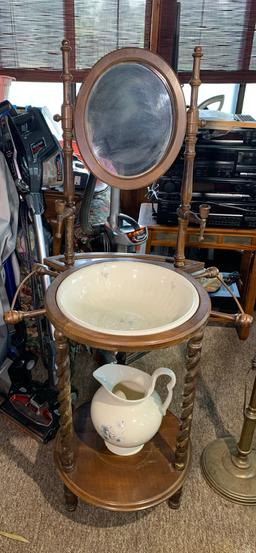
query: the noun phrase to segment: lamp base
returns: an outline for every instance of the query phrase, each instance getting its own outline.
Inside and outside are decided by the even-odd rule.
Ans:
[[[229,437],[215,440],[208,445],[203,451],[201,459],[201,467],[203,476],[211,487],[222,496],[229,500],[240,504],[249,505],[256,505],[256,451],[253,451],[247,456],[248,462],[240,465],[237,452],[237,444],[233,438]]]

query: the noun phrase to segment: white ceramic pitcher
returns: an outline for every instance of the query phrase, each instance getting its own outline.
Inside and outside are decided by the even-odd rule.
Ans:
[[[159,368],[155,370],[152,376],[131,366],[111,363],[102,366],[92,373],[101,386],[94,395],[91,406],[91,416],[93,424],[96,430],[103,439],[108,449],[117,455],[132,455],[141,450],[144,444],[156,434],[161,424],[162,419],[172,399],[173,388],[176,382],[175,372],[168,368]],[[156,379],[162,375],[170,376],[171,380],[167,385],[168,395],[163,404],[155,389]]]

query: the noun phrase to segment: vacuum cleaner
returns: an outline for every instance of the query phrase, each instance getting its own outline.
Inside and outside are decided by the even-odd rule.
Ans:
[[[63,157],[61,148],[56,138],[50,130],[40,109],[31,107],[18,111],[10,104],[8,114],[5,113],[5,131],[3,135],[2,147],[14,179],[21,200],[20,211],[20,220],[25,226],[24,231],[25,247],[27,251],[27,268],[30,272],[34,261],[41,263],[49,254],[49,249],[47,250],[46,233],[43,223],[42,216],[44,211],[43,186],[63,185]],[[53,330],[47,319],[44,318],[38,321],[38,332],[41,345],[41,354],[49,374],[49,382],[53,387],[56,381],[55,370],[55,353],[53,335]],[[43,276],[41,280],[42,291],[38,290],[38,285],[34,285],[34,302],[42,301],[46,291],[51,282],[49,276]],[[28,223],[28,217],[31,222],[35,241],[35,253],[31,244]]]
[[[4,156],[17,191],[20,205],[14,206],[15,218],[19,211],[20,224],[26,220],[27,226],[24,231],[27,266],[29,272],[36,256],[36,261],[41,262],[48,254],[46,246],[45,233],[42,222],[43,206],[42,188],[45,183],[63,183],[62,149],[50,131],[39,108],[30,108],[18,111],[7,101],[0,103],[0,149]],[[0,394],[4,400],[0,406],[0,411],[42,441],[46,442],[55,435],[58,428],[58,410],[55,368],[55,352],[52,329],[47,319],[43,318],[39,323],[38,332],[43,360],[49,376],[44,383],[32,379],[32,371],[37,361],[37,355],[26,349],[27,341],[25,326],[6,329],[6,346],[0,361]],[[3,260],[1,297],[11,305],[16,289],[16,285],[11,257]],[[42,290],[38,290],[38,283],[32,283],[33,302],[41,300],[50,282],[49,277],[43,277],[41,284]],[[34,253],[30,241],[29,224],[32,225],[36,244]],[[7,197],[15,196],[15,187],[11,193],[7,190]]]
[[[97,180],[91,172],[88,177],[81,204],[80,211],[80,226],[83,233],[88,236],[88,241],[91,247],[89,251],[101,251],[134,253],[147,241],[147,231],[146,227],[141,227],[135,219],[127,215],[120,212],[120,190],[111,186],[109,209],[109,214],[104,223],[99,223],[91,224],[90,219],[90,212],[94,197],[97,184]]]

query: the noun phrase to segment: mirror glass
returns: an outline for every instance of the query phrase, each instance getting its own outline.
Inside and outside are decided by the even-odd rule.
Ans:
[[[89,95],[86,107],[84,124],[87,131],[87,138],[90,149],[100,165],[111,174],[126,177],[140,175],[150,170],[161,161],[165,154],[172,137],[173,125],[173,114],[171,93],[160,76],[146,65],[136,62],[120,63],[109,68],[96,81]]]

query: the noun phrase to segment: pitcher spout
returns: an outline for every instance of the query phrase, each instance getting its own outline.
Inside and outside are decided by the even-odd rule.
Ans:
[[[110,364],[104,365],[100,367],[93,372],[93,377],[107,390],[112,391],[113,387],[114,375],[113,373],[115,365],[116,364],[112,363]]]
[[[101,366],[93,372],[94,378],[108,391],[112,393],[117,384],[130,382],[136,391],[137,387],[142,393],[142,397],[144,398],[147,396],[147,392],[150,380],[150,376],[143,372],[131,366],[112,363]]]

